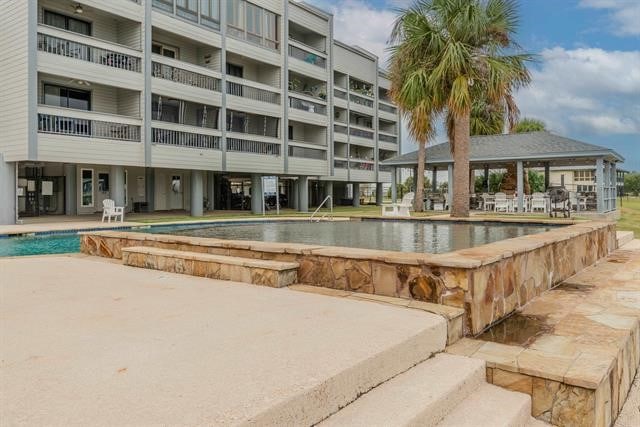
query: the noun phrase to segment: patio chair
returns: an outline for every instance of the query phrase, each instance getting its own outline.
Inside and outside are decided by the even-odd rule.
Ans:
[[[413,208],[413,204],[415,195],[413,192],[408,192],[410,193],[405,194],[400,203],[385,204],[381,204],[382,216],[410,216],[410,212]]]
[[[500,192],[495,194],[494,207],[494,211],[497,212],[509,212],[509,201],[507,198],[506,194],[502,192]]]
[[[544,194],[539,192],[534,192],[531,197],[530,206],[531,212],[535,212],[540,209],[543,213],[547,213],[547,202]]]
[[[575,211],[586,211],[587,209],[587,201],[585,197],[579,197],[577,193],[575,192],[569,192],[569,197],[571,209]]]
[[[106,217],[110,224],[112,216],[116,221],[119,216],[121,222],[123,222],[124,214],[124,207],[115,207],[115,201],[111,199],[104,199],[103,202],[103,209],[102,222],[104,222]]]
[[[445,193],[445,194],[441,195],[433,200],[433,210],[437,210],[442,211],[447,210],[448,206],[447,194]]]
[[[481,196],[482,200],[482,208],[484,211],[488,211],[493,209],[495,204],[495,197],[487,193],[483,193]]]

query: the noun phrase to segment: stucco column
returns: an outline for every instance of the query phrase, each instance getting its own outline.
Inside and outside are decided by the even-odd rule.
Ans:
[[[383,184],[381,183],[376,183],[376,204],[377,206],[381,206],[383,201]]]
[[[393,166],[391,180],[392,180],[391,185],[391,198],[393,203],[397,203],[397,178],[398,168]]]
[[[298,180],[298,212],[308,212],[309,202],[308,176],[300,176]]]
[[[123,166],[113,165],[110,171],[111,178],[110,191],[110,196],[114,201],[116,206],[125,206],[125,185],[124,168]]]
[[[437,168],[438,167],[434,166],[432,172],[432,192],[437,192]]]
[[[517,167],[517,209],[519,213],[524,212],[524,169],[522,161],[518,161],[516,165]]]
[[[604,200],[604,159],[599,157],[596,161],[596,187],[597,209],[597,213],[602,213],[605,211]]]
[[[203,216],[203,198],[204,194],[203,185],[203,171],[199,170],[191,170],[190,189],[190,208],[191,206],[190,215],[193,216]]]
[[[360,207],[360,184],[358,183],[352,183],[353,189],[353,196],[352,203],[353,207]]]
[[[263,197],[262,190],[262,179],[261,175],[257,174],[251,174],[251,210],[253,214],[263,214],[263,206],[262,197]]]
[[[0,154],[0,225],[4,225],[15,224],[16,220],[16,171],[17,163],[13,162],[5,162],[2,152]]]
[[[64,164],[65,188],[65,215],[77,215],[77,192],[78,188],[77,175],[77,169],[75,164]]]
[[[451,211],[452,203],[453,199],[454,183],[454,165],[449,163],[448,168],[448,199],[447,201],[449,205],[449,211]]]
[[[215,197],[215,175],[213,171],[207,171],[207,190],[208,210],[213,211],[215,204],[214,205]]]

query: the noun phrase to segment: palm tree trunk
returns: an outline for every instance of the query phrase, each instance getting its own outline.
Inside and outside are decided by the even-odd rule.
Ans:
[[[416,190],[415,194],[414,205],[414,211],[418,212],[422,212],[424,209],[424,173],[425,169],[426,147],[426,141],[418,141],[418,156],[417,173],[415,179]]]
[[[470,133],[470,112],[454,117],[453,153],[452,154],[454,163],[453,178],[453,183],[448,184],[453,186],[453,197],[451,215],[453,217],[469,217],[469,167]]]

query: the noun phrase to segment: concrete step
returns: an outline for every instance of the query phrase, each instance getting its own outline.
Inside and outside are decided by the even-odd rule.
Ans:
[[[537,426],[539,422],[531,418],[531,399],[528,395],[511,391],[489,384],[483,384],[464,400],[439,423],[437,427],[525,427],[530,425]]]
[[[634,232],[632,231],[617,231],[616,234],[617,241],[618,247],[619,248],[630,242],[635,239],[634,238]]]
[[[135,246],[122,249],[122,260],[125,265],[223,280],[227,280],[274,287],[283,287],[291,285],[297,281],[297,271],[299,264],[295,262],[285,262],[246,258],[150,247],[141,247]]]
[[[486,374],[484,361],[446,354],[439,354],[434,357],[421,363],[372,390],[321,423],[322,427],[335,426],[411,426],[415,425],[428,426],[435,425],[468,396],[477,392],[478,388],[486,384],[485,379]]]

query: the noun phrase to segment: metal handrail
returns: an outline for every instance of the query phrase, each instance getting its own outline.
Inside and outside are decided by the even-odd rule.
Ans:
[[[326,213],[320,218],[315,222],[320,222],[320,219],[323,219],[329,215],[330,219],[333,215],[333,206],[332,197],[331,195],[327,195],[320,205],[318,207],[312,214],[310,218],[310,222],[313,222],[314,217],[325,204],[328,200],[330,202],[329,205],[330,211],[328,214]]]

